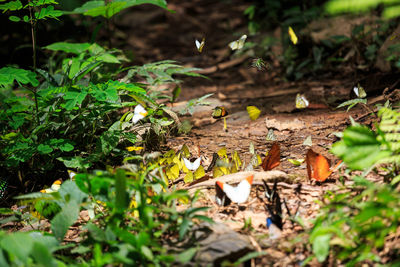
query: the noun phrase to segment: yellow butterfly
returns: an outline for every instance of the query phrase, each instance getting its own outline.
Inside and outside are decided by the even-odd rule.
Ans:
[[[296,45],[298,42],[298,38],[295,33],[293,29],[289,26],[288,31],[288,33],[293,44]]]
[[[259,116],[261,112],[257,107],[253,106],[247,106],[247,111],[251,120],[256,120]]]
[[[205,45],[205,39],[204,37],[200,43],[196,38],[195,43],[196,47],[199,52],[201,53]]]
[[[301,109],[305,108],[309,106],[309,102],[304,95],[298,93],[296,96],[296,102],[295,100],[296,106],[296,108]]]
[[[137,147],[133,146],[130,146],[126,147],[126,150],[131,152],[132,151],[138,151],[144,149],[144,147]]]
[[[247,40],[247,35],[242,35],[240,39],[233,41],[229,43],[229,47],[233,50],[238,50],[243,48],[246,38]]]

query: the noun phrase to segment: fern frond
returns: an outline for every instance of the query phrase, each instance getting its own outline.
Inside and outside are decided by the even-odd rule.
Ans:
[[[398,110],[394,110],[390,108],[382,107],[377,114],[381,117],[381,121],[379,125],[379,128],[384,134],[385,141],[389,143],[390,148],[395,155],[392,157],[397,157],[400,152],[400,114]],[[394,161],[397,165],[400,161],[396,158]]]

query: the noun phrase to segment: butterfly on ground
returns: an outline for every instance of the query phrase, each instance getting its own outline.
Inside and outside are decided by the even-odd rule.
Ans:
[[[367,95],[363,87],[359,84],[353,88],[353,90],[357,97],[361,98],[365,98]]]
[[[309,149],[306,155],[307,172],[309,179],[314,179],[320,182],[324,181],[330,176],[333,171],[337,169],[341,162],[340,160],[337,165],[331,169],[330,165],[330,161],[325,157],[322,155],[315,152],[311,149]]]
[[[233,50],[238,50],[243,48],[246,38],[247,40],[247,35],[242,35],[240,39],[233,41],[229,43],[229,47]]]
[[[266,157],[264,159],[261,165],[264,171],[268,171],[280,165],[280,147],[278,143],[276,141],[272,146]]]
[[[246,107],[249,116],[251,120],[256,120],[259,116],[261,113],[261,111],[255,106],[247,106],[247,109]]]
[[[227,116],[228,114],[227,110],[224,107],[218,106],[216,107],[215,107],[212,113],[212,117],[215,119],[221,118]]]
[[[293,29],[291,29],[293,28],[289,26],[288,31],[288,32],[290,39],[295,46],[298,42],[298,38],[295,33]]]
[[[269,231],[269,235],[271,239],[276,239],[280,237],[282,233],[283,226],[281,200],[279,194],[277,190],[277,181],[275,181],[274,185],[272,190],[269,190],[269,188],[265,180],[264,184],[269,192],[267,196],[269,202],[270,203],[265,205],[266,208],[269,213],[269,217],[267,217],[266,222],[267,227]],[[266,193],[267,195],[267,190]]]
[[[191,161],[185,158],[183,158],[184,163],[187,169],[192,171],[196,171],[200,166],[201,161],[201,157],[200,157],[195,160],[196,161],[191,162]]]
[[[239,183],[236,187],[230,185],[219,181],[216,182],[216,186],[223,191],[230,201],[240,204],[246,202],[250,194],[252,182],[253,182],[253,175],[250,175]]]
[[[196,47],[199,52],[201,53],[205,45],[205,39],[204,37],[200,43],[196,38],[195,43]]]
[[[54,181],[50,188],[40,190],[41,193],[50,193],[57,192],[59,190],[62,183],[62,181],[61,180],[57,180],[55,181]]]
[[[140,120],[147,116],[148,112],[139,104],[135,107],[134,112],[134,114],[132,118],[132,122],[135,124],[136,123]]]
[[[296,96],[296,102],[295,100],[296,106],[296,108],[300,109],[307,108],[309,106],[309,102],[306,97],[302,94],[299,94],[299,92]]]

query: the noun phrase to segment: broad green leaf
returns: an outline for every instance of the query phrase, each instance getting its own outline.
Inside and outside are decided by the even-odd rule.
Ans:
[[[187,249],[180,253],[181,254],[176,255],[177,260],[182,263],[184,263],[188,262],[193,258],[196,253],[198,249],[198,248],[193,247],[188,249]]]
[[[116,175],[115,188],[116,192],[115,204],[116,208],[119,212],[123,212],[129,205],[129,199],[128,201],[129,196],[126,190],[126,178],[125,171],[121,169],[118,169]]]
[[[33,241],[31,237],[26,233],[18,232],[14,233],[11,233],[4,236],[0,242],[1,247],[9,253],[16,256],[18,259],[25,263],[26,263],[33,245]]]
[[[348,167],[355,170],[363,170],[368,168],[372,166],[376,163],[383,158],[390,156],[391,152],[387,150],[383,150],[381,147],[381,143],[376,139],[375,133],[365,126],[357,125],[359,126],[350,126],[343,132],[343,136],[342,140],[334,144],[333,145],[331,151],[336,155],[341,158]]]
[[[319,262],[324,262],[329,253],[329,249],[330,245],[329,242],[332,235],[333,234],[326,234],[322,235],[319,235],[315,237],[312,245],[313,251],[317,258]]]
[[[58,213],[51,221],[51,229],[53,233],[58,240],[63,240],[64,237],[68,229],[77,219],[79,215],[79,205],[75,201],[71,200],[62,208],[61,212]]]
[[[42,7],[39,12],[35,12],[35,15],[36,19],[41,20],[39,19],[49,18],[58,19],[56,18],[60,16],[63,14],[62,11],[54,9],[54,6],[50,5],[46,7]]]
[[[91,45],[92,44],[86,43],[73,43],[61,42],[57,42],[44,47],[46,49],[52,50],[55,51],[62,51],[68,53],[72,53],[78,55],[88,50]]]
[[[70,110],[71,110],[76,106],[81,104],[86,97],[88,93],[87,91],[75,92],[69,91],[71,92],[66,92],[66,93],[63,98],[68,101],[65,104],[65,109]]]
[[[54,150],[48,145],[40,144],[37,148],[38,152],[41,154],[48,154],[52,152]]]
[[[34,72],[27,70],[17,68],[9,67],[4,67],[0,69],[0,85],[10,85],[14,83],[14,80],[18,82],[23,84],[27,84],[29,83],[33,86],[38,86],[39,84],[38,80],[36,79],[36,75]]]
[[[32,249],[32,256],[35,260],[36,262],[42,266],[57,267],[59,266],[55,259],[53,257],[50,251],[49,252],[49,247],[47,247],[43,244],[36,242],[35,242]]]

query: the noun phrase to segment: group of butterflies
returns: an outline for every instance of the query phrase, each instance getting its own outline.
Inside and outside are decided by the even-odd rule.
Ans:
[[[242,49],[244,45],[247,38],[247,35],[244,34],[237,40],[231,42],[227,45],[232,49],[230,50],[238,50]],[[295,33],[293,29],[289,26],[288,31],[289,36],[292,43],[296,45],[298,42],[298,38]],[[205,45],[205,38],[203,38],[201,42],[196,39],[195,42],[196,47],[197,49],[200,53],[202,52]]]

